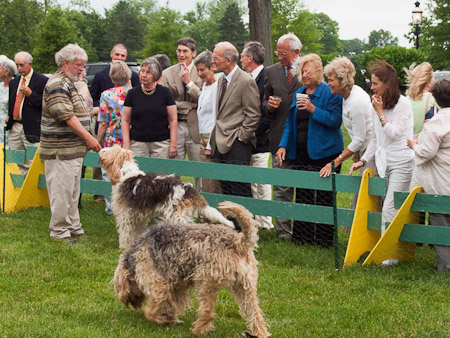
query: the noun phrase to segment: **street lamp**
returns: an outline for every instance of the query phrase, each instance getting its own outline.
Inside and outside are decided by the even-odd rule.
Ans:
[[[419,49],[419,41],[420,25],[422,24],[423,18],[422,14],[423,12],[421,8],[420,9],[420,5],[419,1],[415,1],[415,7],[412,12],[412,21],[415,26],[415,38],[416,36],[415,45],[416,49]]]

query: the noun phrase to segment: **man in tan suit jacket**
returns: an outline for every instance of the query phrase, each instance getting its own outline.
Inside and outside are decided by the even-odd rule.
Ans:
[[[217,162],[233,164],[249,165],[253,148],[256,144],[255,132],[261,117],[259,92],[255,81],[252,77],[237,66],[239,54],[236,48],[230,42],[220,42],[215,47],[212,60],[213,68],[216,72],[223,72],[224,74],[218,82],[218,89],[216,110],[217,114],[216,125],[211,134],[211,149]],[[222,190],[224,194],[252,197],[250,183],[244,183],[221,181]]]
[[[178,155],[175,159],[184,160],[187,153],[190,161],[200,161],[200,139],[197,114],[197,103],[201,92],[202,82],[192,61],[197,52],[197,45],[194,39],[187,37],[177,40],[177,56],[179,63],[164,70],[162,74],[162,85],[169,88],[176,102],[178,117],[177,147]],[[195,188],[200,191],[201,185],[201,179],[195,178]]]

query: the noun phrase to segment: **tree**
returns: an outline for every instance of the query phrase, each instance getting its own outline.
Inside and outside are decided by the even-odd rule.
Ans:
[[[148,33],[145,37],[145,46],[143,51],[138,55],[143,58],[151,56],[155,54],[164,53],[169,57],[172,63],[177,63],[176,52],[176,41],[183,36],[182,33],[183,26],[182,17],[180,13],[171,9],[168,7],[163,7],[152,14],[150,22],[147,28]]]
[[[144,46],[144,39],[145,23],[141,17],[139,10],[130,3],[124,0],[121,0],[115,4],[111,10],[105,10],[106,24],[106,34],[105,39],[110,47],[118,43],[122,43],[126,45],[128,52],[128,60],[135,60],[135,53],[141,50]]]
[[[215,17],[214,10],[211,10],[212,3],[203,3],[197,2],[195,11],[190,11],[184,15],[184,19],[187,23],[183,31],[184,35],[192,37],[197,43],[198,51],[203,51],[207,49],[211,51],[213,50],[215,44],[219,41],[218,22]]]
[[[361,62],[364,69],[368,69],[373,61],[378,59],[382,59],[389,63],[396,69],[398,76],[400,85],[405,88],[406,84],[406,74],[402,67],[409,68],[412,63],[420,63],[426,60],[425,54],[419,51],[414,48],[408,49],[403,47],[393,46],[389,46],[387,47],[379,47],[373,48],[370,52],[364,53]]]
[[[343,54],[348,56],[349,55],[358,55],[363,53],[366,49],[366,44],[364,40],[362,40],[355,38],[356,39],[348,40],[340,40],[342,44],[343,48]]]
[[[234,44],[236,48],[240,51],[241,46],[249,39],[248,32],[242,19],[244,8],[240,6],[238,0],[212,0],[206,3],[197,3],[195,11],[191,11],[185,14],[184,19],[187,23],[183,30],[183,35],[193,37],[197,43],[199,52],[206,49],[213,50],[216,43],[226,40]]]
[[[246,28],[242,19],[242,15],[239,10],[238,4],[234,1],[228,4],[222,17],[219,18],[218,23],[219,41],[227,41],[232,43],[236,47],[239,52],[243,49],[244,45],[248,39],[248,32]]]
[[[371,49],[376,47],[397,46],[398,44],[398,38],[392,36],[391,32],[381,29],[377,31],[375,30],[371,31],[371,32],[368,39],[368,43],[366,47],[367,50],[371,50]]]
[[[46,20],[39,24],[37,31],[36,46],[33,52],[34,54],[34,65],[37,70],[44,73],[52,73],[56,71],[56,66],[54,56],[61,48],[70,43],[75,43],[82,44],[77,33],[77,28],[68,21],[63,10],[59,7],[56,7],[49,10]]]
[[[314,14],[314,22],[317,28],[321,33],[319,41],[322,45],[322,50],[321,52],[325,54],[338,53],[342,54],[343,50],[343,46],[339,38],[339,27],[337,22],[333,20],[327,15],[323,13]]]
[[[429,3],[428,9],[430,13],[429,17],[424,16],[423,22],[420,28],[421,33],[419,37],[420,44],[420,48],[428,57],[428,59],[435,69],[450,69],[450,37],[449,33],[450,29],[450,0],[434,0]],[[406,37],[412,42],[415,40],[414,34],[415,26],[411,23],[411,30]]]
[[[248,0],[249,14],[249,22],[250,40],[255,41],[259,41],[265,48],[265,65],[270,65],[273,63],[273,59],[271,35],[271,0]]]
[[[309,11],[305,10],[303,6],[299,5],[297,0],[272,0],[272,42],[275,47],[278,38],[287,33],[291,32],[297,35],[303,45],[302,54],[309,53],[320,53],[323,46],[319,41],[321,33],[315,25],[311,24],[314,20],[314,14],[310,13]]]
[[[0,0],[0,23],[0,53],[7,55],[12,58],[16,52],[23,50],[33,53],[34,43],[34,38],[38,24],[44,20],[45,14],[42,5],[36,1],[30,0]]]

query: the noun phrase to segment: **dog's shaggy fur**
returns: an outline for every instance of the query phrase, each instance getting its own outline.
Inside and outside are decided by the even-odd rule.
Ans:
[[[129,303],[138,310],[146,298],[145,315],[148,320],[165,325],[173,325],[179,322],[177,316],[182,314],[191,301],[188,295],[188,289],[193,287],[200,302],[197,319],[192,330],[193,334],[204,334],[214,329],[213,323],[214,309],[218,290],[226,288],[232,292],[242,316],[246,315],[248,323],[253,334],[260,338],[264,338],[269,336],[263,316],[258,304],[257,291],[257,261],[254,255],[254,250],[257,246],[257,227],[251,213],[241,206],[231,202],[223,202],[218,205],[222,213],[235,219],[242,229],[241,233],[224,226],[210,227],[204,224],[192,224],[183,226],[170,224],[154,225],[141,235],[135,243],[120,256],[119,263],[114,276],[114,286],[117,297],[128,307]]]
[[[206,200],[190,184],[182,182],[172,175],[165,175],[147,174],[140,170],[135,162],[131,151],[123,149],[117,144],[112,147],[102,149],[99,154],[100,163],[107,173],[113,186],[112,191],[112,206],[119,235],[119,248],[124,249],[128,248],[141,233],[145,231],[151,214],[157,222],[167,222],[177,224],[193,223],[194,216],[200,216],[210,223],[218,223],[234,228],[233,222],[229,221],[218,211],[208,205]]]

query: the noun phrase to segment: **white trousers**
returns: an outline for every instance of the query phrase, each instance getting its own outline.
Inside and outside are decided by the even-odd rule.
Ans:
[[[252,183],[251,185],[252,195],[254,199],[271,200],[272,198],[272,192],[271,185],[267,184],[262,184]],[[250,161],[250,166],[262,168],[268,168],[268,164],[270,152],[252,154]],[[261,228],[270,229],[274,227],[272,223],[272,217],[268,216],[255,215],[255,218]]]
[[[394,208],[394,192],[408,192],[410,189],[410,184],[413,170],[414,166],[414,159],[406,164],[402,164],[401,166],[392,167],[388,167],[386,171],[385,178],[387,181],[387,192],[384,201],[382,211],[382,235],[385,231],[385,222],[391,222],[394,218],[398,210]]]

